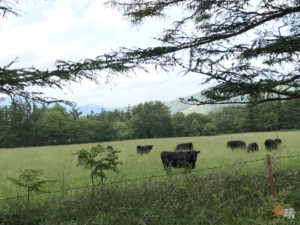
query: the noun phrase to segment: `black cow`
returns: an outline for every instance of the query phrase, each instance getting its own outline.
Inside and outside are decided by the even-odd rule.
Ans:
[[[186,168],[184,169],[190,168],[194,169],[197,158],[197,154],[201,152],[200,151],[196,151],[192,150],[194,151],[180,152],[163,152],[161,153],[161,157],[164,168],[165,169],[166,169],[171,166],[171,167],[178,168]]]
[[[267,139],[266,141],[265,139],[265,147],[268,151],[269,150],[277,149],[277,142],[276,141],[271,139]]]
[[[193,143],[191,142],[187,142],[189,143],[182,143],[177,145],[175,149],[175,151],[186,150],[191,150],[189,151],[193,150]]]
[[[258,150],[258,144],[255,142],[251,143],[248,144],[247,152],[259,151]]]
[[[113,151],[114,150],[112,146],[108,145],[107,148],[108,150],[112,150]]]
[[[146,153],[147,155],[150,151],[151,149],[152,151],[153,145],[146,145],[142,146],[138,145],[137,148],[137,153],[142,154]]]
[[[282,140],[278,138],[274,139],[274,140],[277,144],[278,145],[282,143]]]
[[[246,148],[246,143],[243,141],[239,141],[239,140],[237,141],[228,141],[227,143],[227,147],[232,149],[233,150],[237,148]]]

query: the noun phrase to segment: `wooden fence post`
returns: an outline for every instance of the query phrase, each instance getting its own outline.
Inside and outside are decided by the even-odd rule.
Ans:
[[[266,159],[269,173],[269,177],[270,189],[271,195],[275,195],[274,181],[273,178],[272,170],[271,161],[271,157],[270,155],[266,155]]]

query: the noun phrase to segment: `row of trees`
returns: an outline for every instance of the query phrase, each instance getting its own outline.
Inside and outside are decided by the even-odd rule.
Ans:
[[[226,133],[249,132],[284,129],[300,129],[300,100],[293,100],[285,102],[270,102],[253,107],[247,108],[239,106],[230,106],[206,115],[195,113],[185,115],[181,112],[171,115],[169,108],[159,101],[153,102],[148,102],[134,106],[125,110],[103,111],[100,113],[91,112],[88,116],[82,116],[78,109],[74,108],[68,112],[63,106],[57,104],[51,107],[41,106],[29,102],[19,103],[14,102],[9,106],[0,107],[0,147],[36,146],[45,145],[70,144],[131,139],[186,136],[212,135]]]

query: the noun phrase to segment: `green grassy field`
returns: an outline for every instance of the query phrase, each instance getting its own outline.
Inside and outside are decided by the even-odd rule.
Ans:
[[[225,135],[197,137],[169,138],[134,140],[101,143],[105,146],[112,145],[116,150],[120,150],[119,159],[123,164],[119,167],[120,173],[116,174],[112,173],[108,173],[109,177],[107,182],[150,176],[158,176],[166,174],[161,163],[160,154],[163,151],[173,151],[178,143],[187,142],[193,142],[194,149],[202,151],[199,155],[194,173],[206,173],[210,171],[200,169],[237,163],[249,160],[264,159],[266,154],[270,154],[274,157],[279,157],[290,155],[299,154],[300,138],[300,131],[283,131],[279,132],[271,132],[249,133]],[[57,146],[34,147],[7,149],[0,149],[0,198],[14,196],[18,194],[23,195],[24,191],[9,181],[6,177],[17,177],[23,169],[41,169],[44,173],[43,178],[48,179],[56,179],[58,182],[47,187],[50,191],[73,188],[83,186],[90,185],[90,181],[88,171],[76,166],[77,162],[77,157],[72,154],[81,149],[88,149],[97,143]],[[255,142],[259,143],[260,151],[249,154],[242,150],[238,150],[232,151],[226,148],[226,142],[230,140],[244,140],[246,143]],[[224,167],[229,170],[250,172],[248,171],[266,171],[266,165],[264,160],[254,163],[248,163],[240,166]],[[279,150],[269,152],[264,149],[264,140],[268,138],[277,138],[281,138],[283,142]],[[283,168],[287,166],[296,167],[300,167],[299,158],[294,158],[275,160],[274,166]],[[150,154],[141,156],[136,154],[136,145],[152,144],[154,147]],[[183,169],[171,169],[175,172],[183,172]]]

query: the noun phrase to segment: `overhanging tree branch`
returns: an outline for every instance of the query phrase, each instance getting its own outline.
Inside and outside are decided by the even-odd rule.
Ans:
[[[298,98],[299,78],[299,53],[299,36],[298,31],[292,33],[292,27],[299,23],[297,16],[300,12],[300,6],[298,2],[291,3],[287,1],[281,3],[275,3],[268,1],[261,1],[258,8],[254,10],[249,1],[222,1],[197,1],[193,0],[155,1],[113,1],[109,2],[113,7],[117,7],[136,24],[149,17],[158,16],[165,16],[165,11],[173,6],[181,7],[188,14],[180,20],[174,22],[174,28],[167,28],[161,38],[157,38],[162,44],[154,48],[136,49],[121,48],[117,51],[99,56],[94,60],[87,59],[82,63],[58,61],[58,66],[64,70],[80,73],[84,71],[108,71],[110,75],[131,73],[139,69],[147,70],[149,64],[168,71],[176,67],[182,68],[186,74],[193,72],[206,77],[206,83],[215,80],[223,85],[206,90],[202,93],[207,100],[198,102],[202,104],[210,104],[219,103],[219,99],[232,103],[231,98],[238,96],[246,96],[254,93],[261,94],[266,93],[284,95],[283,99]],[[277,23],[291,29],[285,32],[285,37],[267,26]],[[282,63],[295,68],[293,71],[278,70],[277,66]],[[195,32],[186,32],[184,25],[195,23]],[[255,59],[265,63],[259,66],[253,61]],[[262,33],[262,37],[257,37],[253,31]],[[242,36],[246,34],[252,36],[249,40]],[[211,92],[218,90],[215,94]]]
[[[182,11],[172,26],[165,29],[157,39],[159,43],[156,47],[140,48],[120,48],[116,51],[100,55],[94,59],[85,59],[77,62],[58,60],[53,71],[42,71],[34,68],[13,70],[8,68],[0,68],[0,86],[3,92],[12,90],[14,86],[25,93],[27,88],[32,85],[45,86],[51,86],[61,88],[69,82],[86,78],[96,80],[100,74],[110,78],[120,74],[128,75],[139,70],[149,71],[149,66],[154,65],[157,70],[162,69],[168,71],[179,68],[183,70],[184,74],[197,73],[205,79],[205,83],[215,82],[214,86],[202,92],[204,98],[194,104],[217,104],[225,102],[232,103],[232,98],[243,98],[254,95],[267,96],[266,101],[274,101],[269,96],[276,94],[282,100],[300,98],[300,81],[299,77],[300,69],[299,46],[300,28],[300,0],[287,0],[277,1],[261,0],[257,1],[253,0],[150,0],[116,0],[106,3],[111,6],[119,8],[122,13],[134,23],[142,23],[146,18],[159,17],[165,17],[168,11],[175,7]]]
[[[18,0],[1,0],[0,3],[0,15],[2,15],[2,17],[6,17],[9,14],[11,14],[15,16],[19,16],[22,11],[17,9]]]

